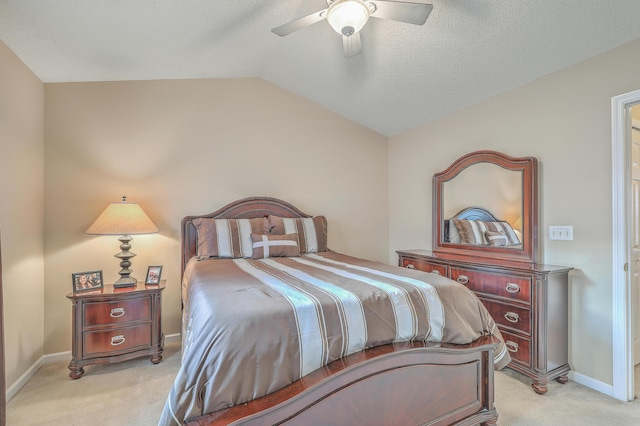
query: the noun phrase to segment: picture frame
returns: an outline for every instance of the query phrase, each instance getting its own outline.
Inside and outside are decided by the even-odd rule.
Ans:
[[[72,273],[72,278],[73,292],[81,292],[85,291],[98,290],[103,288],[104,286],[102,270],[94,270],[96,271],[91,271]]]
[[[145,285],[156,285],[160,284],[160,282],[163,266],[149,266],[147,272],[145,280]]]

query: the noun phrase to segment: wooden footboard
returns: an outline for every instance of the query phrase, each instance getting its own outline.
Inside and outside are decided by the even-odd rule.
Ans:
[[[334,362],[271,394],[253,401],[185,421],[186,425],[253,425],[258,426],[282,424],[298,425],[450,425],[496,424],[498,415],[494,407],[494,376],[493,353],[498,341],[495,337],[483,337],[468,345],[435,345],[412,342],[375,347]]]

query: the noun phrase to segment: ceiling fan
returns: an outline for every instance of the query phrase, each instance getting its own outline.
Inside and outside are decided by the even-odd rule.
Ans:
[[[320,11],[304,16],[272,29],[271,31],[280,36],[284,36],[301,29],[326,19],[335,31],[342,35],[344,54],[346,58],[359,54],[362,49],[360,31],[368,21],[369,17],[392,20],[418,25],[423,25],[434,7],[430,4],[424,4],[399,1],[373,0],[326,0],[328,7]]]

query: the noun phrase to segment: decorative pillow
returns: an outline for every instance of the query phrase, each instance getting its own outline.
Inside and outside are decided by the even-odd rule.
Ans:
[[[498,247],[501,246],[505,246],[509,245],[509,242],[507,236],[501,232],[493,231],[485,231],[485,237],[488,241],[489,245]]]
[[[197,231],[197,255],[199,259],[211,257],[230,258],[248,258],[252,257],[253,251],[253,244],[251,238],[251,233],[262,234],[266,232],[266,218],[246,219],[217,219],[199,218],[192,221]]]
[[[480,245],[484,245],[488,244],[485,239],[484,233],[488,230],[486,226],[482,221],[452,219],[449,221],[452,222],[457,229],[460,239],[460,244]]]
[[[253,251],[252,257],[255,259],[259,259],[273,257],[295,257],[300,256],[300,252],[298,244],[298,234],[273,235],[257,234],[252,233],[251,236]]]
[[[267,217],[269,233],[272,235],[297,234],[298,238],[298,243],[301,254],[327,251],[327,222],[325,216],[318,216],[311,218],[285,218],[271,215]]]
[[[508,241],[507,245],[518,244],[520,243],[520,240],[515,232],[509,223],[505,221],[499,221],[497,222],[485,222],[489,230],[503,233],[507,237]]]
[[[455,244],[460,244],[460,236],[457,228],[449,219],[448,221],[448,228],[447,226],[448,233],[448,237],[447,242],[449,242]]]
[[[451,219],[457,229],[460,236],[460,241],[462,244],[483,245],[487,245],[492,243],[486,238],[486,232],[488,231],[501,233],[507,237],[507,245],[515,244],[519,244],[520,242],[515,232],[507,222],[503,221],[495,221],[465,220]]]

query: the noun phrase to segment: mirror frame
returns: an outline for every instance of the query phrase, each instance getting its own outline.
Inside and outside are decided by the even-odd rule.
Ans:
[[[483,150],[470,153],[459,158],[443,171],[433,176],[433,229],[432,234],[434,255],[447,258],[469,260],[469,258],[480,258],[487,261],[504,261],[536,263],[538,256],[538,160],[534,157],[512,157],[496,151]],[[465,245],[444,242],[443,185],[454,178],[461,172],[471,166],[480,163],[491,163],[508,170],[522,172],[522,228],[523,244],[521,250],[511,248]]]

